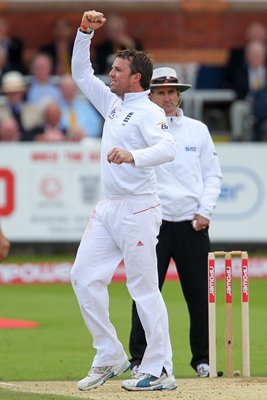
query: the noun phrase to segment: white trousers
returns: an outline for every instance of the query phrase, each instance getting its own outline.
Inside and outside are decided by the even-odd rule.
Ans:
[[[107,286],[111,281],[116,268],[121,260],[124,259],[127,287],[132,298],[136,303],[138,313],[146,334],[147,346],[140,369],[141,372],[149,373],[155,376],[160,376],[164,366],[168,375],[172,374],[172,352],[169,334],[168,316],[165,304],[158,287],[158,280],[156,250],[157,237],[161,223],[161,206],[157,195],[151,196],[133,196],[125,198],[106,199],[98,203],[91,216],[82,238],[71,273],[71,282],[79,303],[84,321],[93,338],[93,345],[96,350],[93,365],[98,366],[114,365],[122,362],[128,358],[126,353],[117,336],[116,331],[109,318],[109,298]]]

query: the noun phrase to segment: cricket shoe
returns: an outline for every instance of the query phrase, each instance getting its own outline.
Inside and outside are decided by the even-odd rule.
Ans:
[[[154,376],[150,374],[136,372],[135,378],[123,381],[121,387],[129,391],[143,391],[166,390],[173,390],[177,388],[176,381],[173,375],[168,376],[164,371],[159,378]]]
[[[79,390],[85,391],[88,390],[95,388],[105,383],[107,380],[119,375],[126,371],[130,368],[130,364],[128,360],[127,360],[123,362],[123,363],[115,365],[99,367],[96,367],[92,366],[92,368],[88,371],[88,375],[83,379],[79,381],[77,385]]]
[[[198,365],[196,369],[197,375],[197,377],[204,378],[209,377],[209,371],[210,373],[209,365],[205,363],[202,363]]]

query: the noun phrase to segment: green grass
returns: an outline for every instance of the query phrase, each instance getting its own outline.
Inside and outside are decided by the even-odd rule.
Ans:
[[[71,253],[73,254],[52,254],[54,255],[44,254],[30,255],[26,254],[10,255],[2,262],[6,263],[31,263],[38,262],[36,263],[49,262],[53,263],[60,262],[73,262],[75,258],[75,254]]]
[[[0,350],[1,358],[0,381],[41,380],[78,380],[84,375],[90,366],[94,354],[91,338],[82,320],[77,302],[70,284],[48,284],[44,285],[13,285],[0,287],[0,317],[17,319],[34,320],[40,323],[40,328],[28,329],[0,329]],[[163,292],[169,312],[170,328],[173,350],[174,372],[176,377],[192,377],[196,375],[189,365],[191,357],[188,340],[188,313],[178,282],[166,282]],[[256,376],[267,376],[267,352],[266,339],[267,335],[266,296],[267,280],[255,280],[250,280],[250,305],[251,375]],[[111,283],[110,288],[110,311],[111,319],[117,330],[120,339],[127,350],[130,326],[131,308],[131,301],[124,283]],[[225,371],[223,281],[217,281],[218,298],[217,315],[217,350],[218,368]],[[241,370],[240,281],[234,281],[234,369]]]
[[[80,400],[80,398],[76,397],[63,396],[57,395],[50,395],[42,394],[17,392],[17,391],[11,392],[13,391],[2,389],[0,387],[0,399],[7,400]],[[87,400],[91,400],[88,397]]]

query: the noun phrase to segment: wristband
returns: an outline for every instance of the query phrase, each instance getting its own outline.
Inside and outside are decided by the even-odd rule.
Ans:
[[[80,29],[83,33],[90,34],[94,31],[92,30],[94,29],[87,27],[81,23],[80,25]]]

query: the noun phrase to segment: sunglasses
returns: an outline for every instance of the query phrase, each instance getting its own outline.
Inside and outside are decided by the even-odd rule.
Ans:
[[[178,79],[174,77],[169,77],[165,76],[167,77],[160,77],[153,80],[152,81],[151,83],[154,84],[172,83],[178,83]]]

